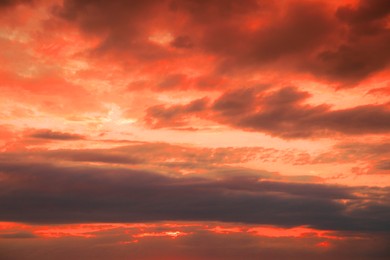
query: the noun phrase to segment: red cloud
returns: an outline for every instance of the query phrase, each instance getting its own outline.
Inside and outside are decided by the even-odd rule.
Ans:
[[[387,67],[390,55],[387,47],[390,35],[386,20],[390,9],[386,0],[378,1],[361,1],[353,7],[342,4],[336,8],[332,5],[325,2],[295,1],[287,1],[284,5],[273,3],[260,3],[256,1],[248,1],[238,4],[234,1],[152,1],[132,2],[124,1],[92,2],[65,0],[62,6],[57,6],[55,15],[75,25],[88,37],[97,37],[100,41],[90,52],[94,57],[113,56],[121,64],[125,64],[117,58],[135,59],[154,66],[160,66],[156,61],[163,60],[174,64],[178,58],[189,58],[195,55],[206,58],[205,54],[215,58],[214,74],[225,74],[229,72],[268,69],[283,73],[289,71],[303,73],[309,72],[317,78],[342,83],[346,86],[350,86]],[[167,32],[171,40],[165,40],[169,45],[159,45],[149,39],[152,35],[160,31]],[[253,27],[248,25],[256,23],[260,25]]]

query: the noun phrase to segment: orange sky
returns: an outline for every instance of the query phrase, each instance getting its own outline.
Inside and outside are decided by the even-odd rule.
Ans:
[[[286,259],[357,259],[387,259],[390,210],[390,47],[390,2],[386,0],[328,1],[323,0],[243,1],[196,0],[88,1],[66,0],[4,0],[0,5],[0,259]]]

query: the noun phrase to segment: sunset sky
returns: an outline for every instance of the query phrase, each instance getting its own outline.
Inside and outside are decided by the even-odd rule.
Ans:
[[[104,260],[197,260],[314,259],[318,260],[373,259],[390,259],[390,0],[277,0],[0,0],[0,260]]]

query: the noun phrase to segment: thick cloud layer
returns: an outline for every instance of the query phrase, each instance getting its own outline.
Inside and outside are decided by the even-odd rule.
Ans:
[[[221,174],[218,178],[202,176],[172,177],[150,171],[108,167],[98,167],[82,165],[54,165],[46,163],[3,162],[0,164],[2,182],[1,187],[0,205],[4,210],[0,214],[0,218],[4,221],[39,223],[121,222],[161,221],[166,220],[215,221],[237,222],[289,226],[307,225],[314,228],[328,230],[383,231],[389,229],[387,221],[389,217],[388,189],[361,187],[352,188],[330,185],[260,181],[258,176],[244,174],[245,170],[232,176]],[[371,200],[366,197],[356,194],[370,194]]]

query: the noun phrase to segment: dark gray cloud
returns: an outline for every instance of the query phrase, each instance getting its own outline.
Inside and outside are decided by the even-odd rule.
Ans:
[[[16,232],[11,232],[1,233],[0,231],[0,239],[22,239],[37,238],[35,237],[37,236],[32,233],[24,231],[18,231]]]
[[[86,138],[85,137],[81,135],[69,133],[54,131],[47,129],[43,129],[41,130],[35,130],[27,136],[40,139],[56,140],[65,141],[81,140]]]
[[[353,192],[362,192],[363,189],[339,186],[314,184],[284,183],[265,181],[259,182],[257,177],[245,175],[244,169],[241,175],[234,174],[229,178],[220,173],[219,178],[197,176],[181,177],[172,177],[149,171],[110,167],[72,166],[63,166],[44,163],[17,163],[1,162],[0,169],[2,179],[0,201],[1,208],[0,219],[4,221],[11,221],[35,223],[119,222],[138,222],[171,220],[180,221],[213,221],[236,222],[290,226],[307,225],[316,228],[330,230],[379,231],[389,230],[388,220],[390,209],[389,202],[383,199],[371,202],[365,197],[357,197]],[[389,192],[387,188],[371,188],[385,195]],[[344,203],[340,202],[341,198],[350,202]]]

